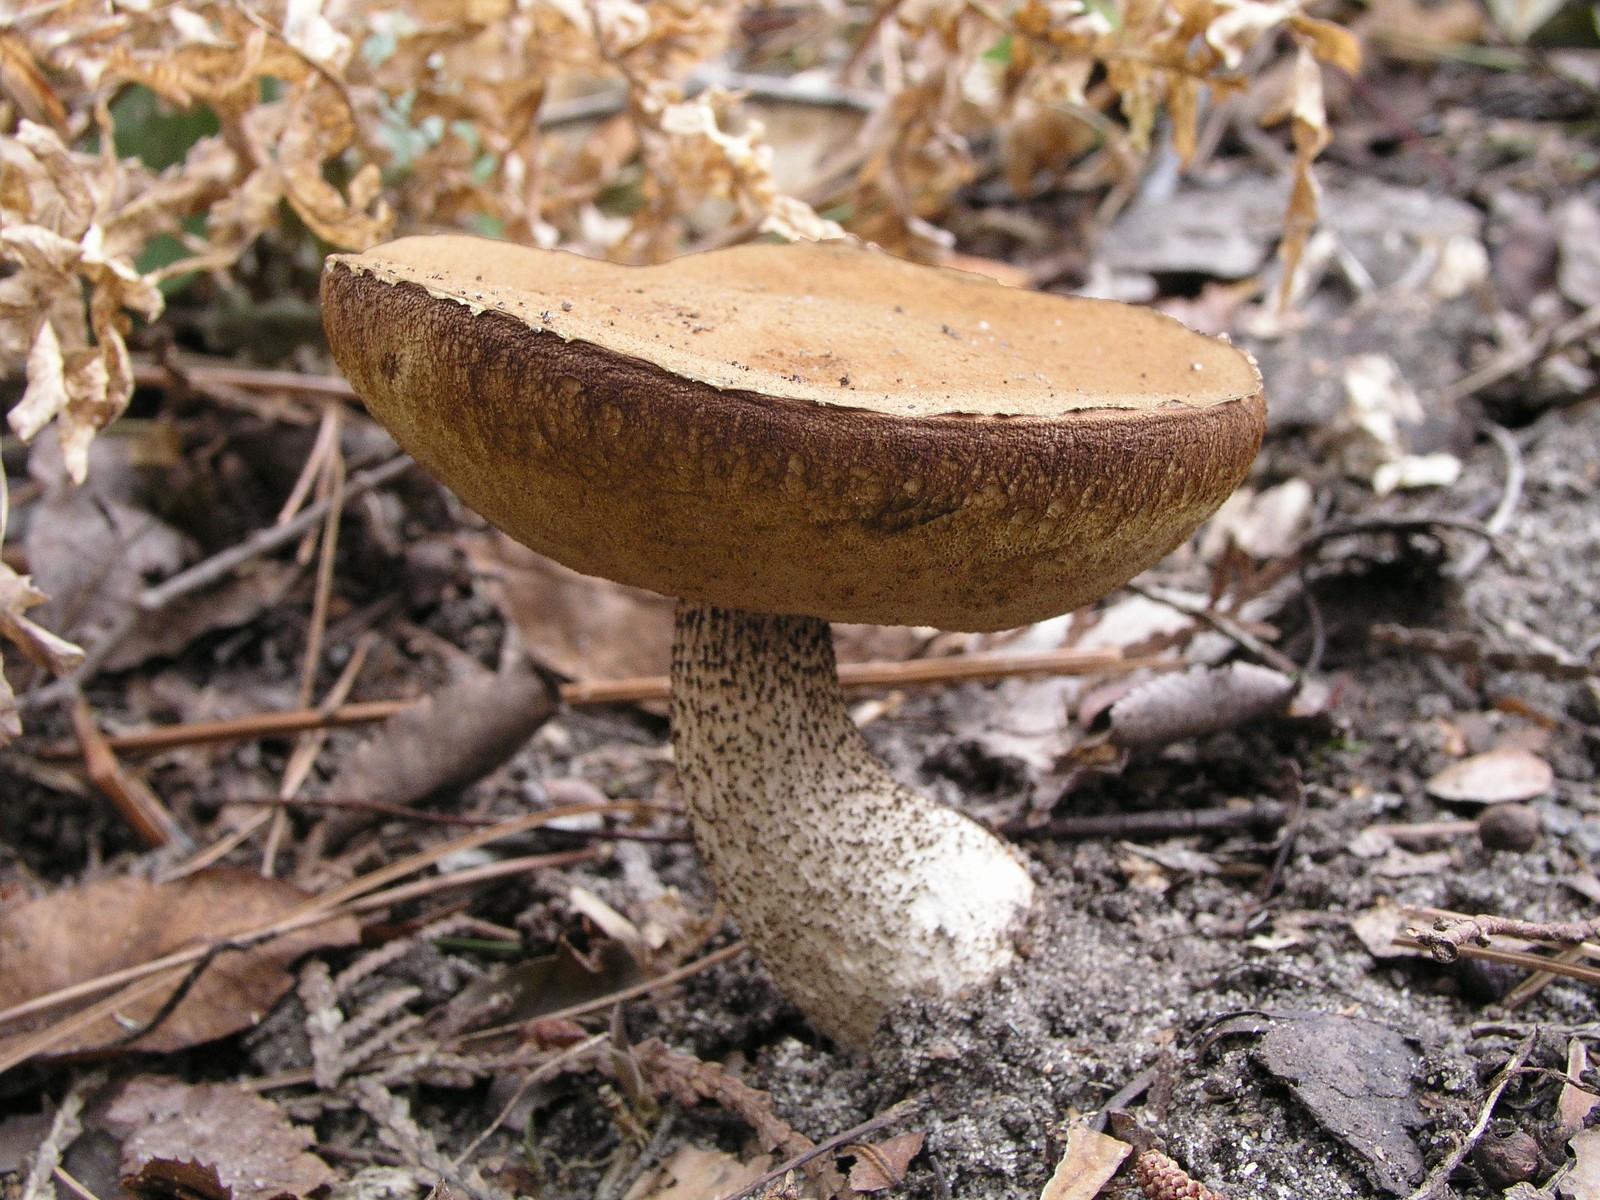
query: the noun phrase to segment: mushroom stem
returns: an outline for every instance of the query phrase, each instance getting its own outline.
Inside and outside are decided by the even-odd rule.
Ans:
[[[672,726],[678,772],[695,836],[713,882],[753,949],[780,986],[821,1030],[851,1046],[864,1046],[888,1008],[913,995],[948,996],[989,979],[1011,960],[1013,934],[1032,899],[1033,885],[1017,853],[973,821],[897,783],[874,756],[848,714],[839,685],[830,627],[818,618],[769,615],[682,601],[677,610],[672,672]]]

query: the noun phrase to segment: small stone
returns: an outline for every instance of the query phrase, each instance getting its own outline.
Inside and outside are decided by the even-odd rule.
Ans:
[[[1478,821],[1478,831],[1481,842],[1486,849],[1525,852],[1537,845],[1541,834],[1541,821],[1538,813],[1526,805],[1511,803],[1493,808],[1483,814]]]
[[[1495,1188],[1502,1189],[1533,1179],[1542,1172],[1543,1166],[1541,1150],[1537,1141],[1532,1135],[1508,1122],[1496,1122],[1473,1149],[1473,1160],[1486,1183]]]

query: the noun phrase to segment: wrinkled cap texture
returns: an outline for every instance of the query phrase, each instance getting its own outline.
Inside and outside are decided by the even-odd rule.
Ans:
[[[1260,446],[1266,416],[1259,376],[1246,354],[1145,309],[1024,291],[841,244],[745,245],[638,269],[478,238],[413,237],[331,260],[323,280],[323,315],[335,357],[371,411],[422,464],[509,535],[581,572],[720,606],[845,620],[987,631],[1028,623],[1094,600],[1167,554],[1233,491]]]

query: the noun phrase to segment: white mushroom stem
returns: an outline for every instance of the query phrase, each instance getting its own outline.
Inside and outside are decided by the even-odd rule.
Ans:
[[[874,756],[850,716],[840,692],[830,627],[818,618],[767,615],[686,602],[678,606],[672,672],[672,727],[679,779],[708,873],[758,958],[819,1029],[850,1045],[864,1046],[888,1008],[913,995],[948,996],[989,980],[1013,958],[1013,935],[1032,898],[1033,885],[1016,852],[974,822],[897,783]]]

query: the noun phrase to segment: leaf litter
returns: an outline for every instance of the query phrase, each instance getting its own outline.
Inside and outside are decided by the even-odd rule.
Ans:
[[[1395,1],[1350,22],[1351,37],[1291,6],[895,5],[863,31],[859,13],[654,4],[233,7],[38,5],[0,29],[4,153],[0,350],[18,374],[24,430],[58,424],[64,477],[94,458],[137,365],[175,415],[180,460],[200,464],[232,529],[269,525],[300,462],[259,465],[240,430],[294,458],[272,425],[301,401],[251,384],[183,391],[160,368],[152,328],[190,338],[218,280],[266,292],[316,260],[301,236],[358,246],[395,227],[464,224],[637,261],[755,232],[832,234],[831,221],[900,250],[938,258],[951,240],[1016,273],[1012,235],[977,236],[956,218],[974,206],[996,227],[1089,243],[1118,210],[1161,213],[1163,156],[1187,157],[1206,175],[1166,256],[1126,266],[1163,305],[1249,336],[1269,377],[1275,431],[1256,488],[1295,500],[1181,552],[1162,579],[1184,610],[1129,596],[1100,614],[1104,644],[1168,654],[1194,688],[1161,712],[1163,735],[1109,758],[1081,744],[1092,685],[1058,681],[904,689],[867,729],[895,769],[994,819],[1182,814],[1281,795],[1267,767],[1294,760],[1308,773],[1304,810],[1264,841],[1252,825],[1165,834],[1139,862],[1152,887],[1125,886],[1119,842],[1030,841],[1053,898],[1027,958],[974,1010],[927,1005],[893,1017],[867,1070],[810,1037],[722,928],[680,836],[659,719],[619,708],[565,712],[470,791],[471,819],[508,821],[580,780],[607,814],[575,832],[516,831],[504,852],[464,837],[438,860],[455,874],[506,865],[463,889],[428,875],[362,912],[364,951],[317,951],[257,1035],[223,1045],[225,1069],[272,1084],[270,1103],[361,1158],[328,1160],[345,1187],[375,1155],[463,1195],[687,1195],[746,1188],[781,1156],[919,1095],[900,1193],[983,1197],[1035,1192],[1077,1138],[1068,1122],[1155,1072],[1130,1101],[1172,1154],[1139,1153],[1150,1187],[1214,1180],[1231,1197],[1367,1197],[1372,1159],[1350,1118],[1384,1088],[1321,1110],[1266,1085],[1252,1046],[1188,1037],[1226,1010],[1313,1010],[1312,1023],[1358,1015],[1415,1037],[1427,1165],[1474,1128],[1489,1083],[1527,1024],[1584,1026],[1592,993],[1560,981],[1535,994],[1415,956],[1375,963],[1343,929],[1382,897],[1462,911],[1569,917],[1593,847],[1592,613],[1580,602],[1593,549],[1593,410],[1575,402],[1594,379],[1589,201],[1572,194],[1564,130],[1495,116],[1472,68],[1424,66],[1484,23]],[[396,552],[410,534],[449,540],[448,500],[411,478],[346,513],[322,672],[337,676],[356,637],[375,634],[359,697],[431,694],[501,664],[510,607],[456,558]],[[292,562],[258,560],[280,575],[218,622],[183,622],[89,681],[92,718],[112,735],[206,703],[298,693],[308,621]],[[339,858],[263,853],[250,824],[282,779],[282,745],[271,736],[162,754],[138,770],[151,797],[254,877],[265,859],[319,889],[440,840],[437,829],[397,821],[353,835]],[[1474,729],[1473,750],[1540,726],[1549,783],[1530,800],[1546,834],[1537,850],[1497,849],[1470,838],[1362,857],[1361,830],[1439,821],[1426,783],[1462,756],[1445,729]],[[6,765],[20,800],[1,811],[0,896],[15,897],[133,868],[134,845],[70,765]],[[1318,451],[1361,370],[1383,361],[1382,398],[1415,397],[1423,412],[1386,461],[1446,452],[1462,469],[1384,496],[1342,478]],[[786,143],[718,56],[786,71],[815,52],[849,110],[834,148],[785,176]],[[80,491],[36,492],[13,483],[24,555],[7,561],[6,633],[57,674],[77,659],[25,580],[74,547],[23,525]],[[413,747],[465,744],[444,716],[377,734],[332,733],[309,793],[405,791],[384,770]],[[549,629],[541,664],[579,680],[646,670],[646,638],[587,629],[581,592],[564,615],[524,603]],[[134,88],[217,122],[160,169],[118,154],[114,94]],[[1510,422],[1530,483],[1473,572],[1447,576],[1473,518],[1507,496],[1504,457],[1472,441],[1480,413]],[[1324,697],[1318,716],[1231,721],[1240,676],[1294,674]],[[158,575],[219,546],[193,514],[117,493],[106,470],[104,512],[192,538]],[[1219,199],[1241,156],[1267,181],[1227,260],[1203,243],[1244,201]],[[1495,1114],[1535,1127],[1555,1101],[1515,1070]],[[501,955],[565,963],[508,987],[473,990]],[[647,972],[604,935],[649,930],[666,953]],[[1406,174],[1443,160],[1474,181],[1429,197]],[[1332,134],[1321,202],[1328,238],[1311,229],[1309,159]],[[1017,645],[1090,644],[1089,620],[1022,633]],[[927,631],[900,632],[892,657],[972,648]],[[12,665],[28,724],[63,734]],[[1357,40],[1377,76],[1351,84],[1314,60],[1351,67]],[[1567,1038],[1532,1052],[1537,1071],[1571,1070]],[[1442,116],[1408,132],[1424,81]],[[770,1182],[775,1195],[812,1187],[803,1164]],[[1128,1167],[1085,1189],[1130,1196]],[[1454,1189],[1492,1195],[1467,1159]],[[106,516],[84,512],[56,524],[67,539]],[[308,833],[320,810],[296,805],[285,829]],[[1087,184],[1101,207],[1090,219],[1066,196]],[[844,1188],[853,1159],[844,1146],[827,1165]],[[495,705],[488,683],[454,729]],[[161,267],[143,253],[157,237],[177,256]],[[1287,140],[1259,132],[1260,117],[1288,122]],[[105,560],[142,550],[123,535]],[[1486,1021],[1485,993],[1511,1006]],[[854,1139],[882,1148],[898,1128]]]
[[[307,896],[291,885],[233,868],[214,868],[164,883],[131,878],[108,878],[8,908],[0,917],[0,956],[7,966],[0,984],[0,1008],[8,1010],[164,957],[201,939],[221,938],[263,926],[298,909]],[[163,1010],[185,980],[172,980],[157,992],[129,1003],[51,1044],[52,1053],[76,1053],[104,1047],[166,1052],[211,1041],[255,1024],[294,984],[288,966],[311,950],[351,944],[358,934],[353,920],[340,919],[219,954],[187,986],[169,1013]],[[12,1029],[0,1047],[12,1047],[29,1035]],[[59,1020],[59,1008],[33,1022]],[[145,1033],[143,1028],[160,1015],[161,1020]]]

